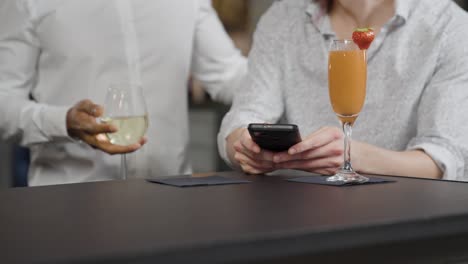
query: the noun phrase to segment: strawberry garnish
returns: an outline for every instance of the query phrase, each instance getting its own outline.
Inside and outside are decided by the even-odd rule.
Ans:
[[[353,33],[352,36],[353,41],[358,45],[361,50],[365,50],[369,48],[370,45],[374,39],[375,35],[373,29],[371,28],[356,28]]]

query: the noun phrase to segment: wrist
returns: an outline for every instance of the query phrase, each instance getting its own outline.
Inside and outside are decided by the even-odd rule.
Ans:
[[[366,145],[361,142],[353,140],[351,144],[351,161],[353,169],[358,172],[365,173],[371,173],[369,170],[369,164],[367,164],[366,159],[367,155],[366,154]]]
[[[227,153],[228,157],[233,167],[233,168],[237,168],[240,169],[240,165],[234,156],[236,151],[234,148],[234,144],[238,141],[239,141],[243,133],[246,128],[239,128],[235,130],[226,138]]]

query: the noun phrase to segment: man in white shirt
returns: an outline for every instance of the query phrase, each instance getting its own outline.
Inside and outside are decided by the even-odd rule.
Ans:
[[[130,160],[129,171],[138,176],[183,174],[191,171],[190,161],[187,156],[188,132],[187,80],[190,73],[203,82],[207,90],[216,101],[230,102],[246,71],[246,61],[235,48],[223,29],[209,1],[141,0],[95,0],[91,1],[3,0],[0,4],[0,135],[4,138],[19,137],[21,144],[31,148],[31,163],[29,175],[29,185],[43,185],[114,179],[119,177],[120,157],[107,154],[126,153],[138,150]],[[123,79],[141,83],[148,110],[149,124],[147,135],[148,141],[144,148],[139,149],[144,142],[122,148],[97,139],[97,134],[113,130],[109,126],[96,122],[95,118],[101,114],[106,90],[110,83]]]

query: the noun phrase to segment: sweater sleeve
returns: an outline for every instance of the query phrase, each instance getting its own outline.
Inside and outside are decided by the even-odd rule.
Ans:
[[[468,127],[467,116],[468,108],[468,41],[466,37],[468,33],[465,25],[460,24],[447,28],[442,38],[442,43],[439,49],[439,59],[433,76],[426,86],[423,93],[419,104],[417,116],[417,136],[409,142],[408,149],[420,149],[426,152],[436,163],[444,173],[443,178],[449,180],[455,180],[466,181],[468,176],[468,138],[466,134]]]

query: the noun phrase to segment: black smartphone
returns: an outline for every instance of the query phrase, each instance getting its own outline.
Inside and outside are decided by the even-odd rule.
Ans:
[[[301,140],[300,134],[297,125],[291,124],[268,124],[252,123],[248,125],[248,130],[254,142],[262,148],[268,150],[277,152],[282,151],[286,151],[292,146],[300,142]]]

